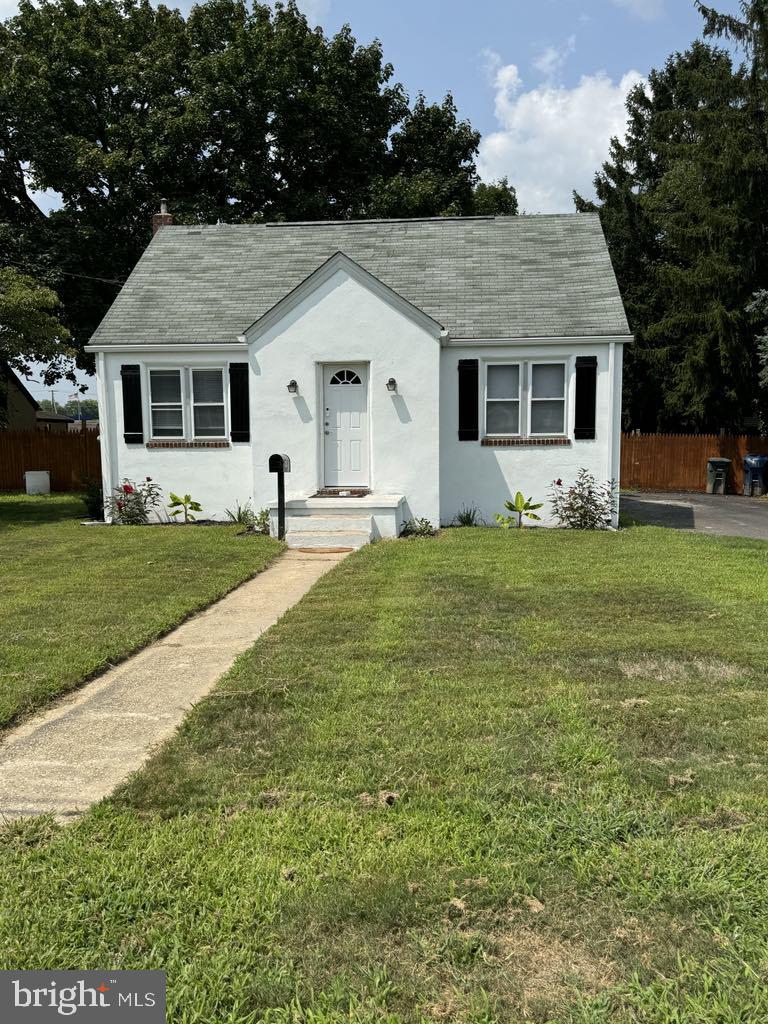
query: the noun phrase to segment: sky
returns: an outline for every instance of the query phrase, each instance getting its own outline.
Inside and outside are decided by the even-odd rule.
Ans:
[[[439,101],[450,90],[461,114],[482,134],[477,168],[486,181],[506,176],[517,189],[521,213],[573,212],[572,190],[591,197],[593,175],[607,155],[610,137],[623,134],[625,120],[624,102],[628,90],[675,51],[685,49],[701,32],[702,20],[691,0],[472,0],[298,0],[309,20],[331,34],[347,22],[360,43],[381,39],[385,59],[394,64],[394,79],[403,83],[412,99],[421,90],[430,101]],[[709,0],[724,12],[738,13],[738,0]],[[15,13],[15,0],[0,0],[0,18]],[[62,384],[56,400],[63,400],[73,388]],[[40,203],[49,208],[56,197],[46,197]],[[33,394],[43,395],[43,388],[32,385]]]

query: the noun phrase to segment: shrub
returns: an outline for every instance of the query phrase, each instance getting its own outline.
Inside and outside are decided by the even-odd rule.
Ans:
[[[271,531],[270,524],[270,512],[269,508],[264,508],[254,515],[253,530],[257,533],[269,536]]]
[[[560,479],[554,481],[551,496],[552,514],[561,526],[572,529],[585,530],[605,529],[611,525],[616,509],[616,485],[614,481],[598,483],[593,474],[583,468],[578,471],[575,483],[566,489]]]
[[[156,509],[160,502],[161,489],[153,482],[151,477],[147,477],[142,483],[138,484],[126,479],[116,487],[105,503],[105,510],[113,521],[126,525],[137,525],[146,524],[149,520],[150,512]]]
[[[192,513],[202,511],[202,505],[188,494],[180,496],[170,491],[170,502],[168,506],[172,519],[183,514],[183,523],[195,522],[195,517]]]
[[[496,515],[496,520],[499,526],[505,529],[515,526],[519,528],[524,528],[523,517],[540,522],[541,517],[536,514],[536,510],[540,509],[544,503],[533,503],[532,498],[526,499],[521,491],[517,491],[514,501],[505,501],[505,508],[512,514],[506,516],[500,513]]]
[[[400,537],[433,537],[438,531],[427,518],[411,518],[402,525]]]
[[[102,485],[100,481],[94,478],[87,477],[82,480],[84,488],[82,499],[87,515],[91,520],[100,521],[104,519],[104,503]]]
[[[485,524],[484,520],[476,506],[462,506],[454,518],[453,523],[459,527],[476,527]]]

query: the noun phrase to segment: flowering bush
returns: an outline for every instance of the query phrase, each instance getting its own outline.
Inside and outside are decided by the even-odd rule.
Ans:
[[[105,509],[113,522],[126,525],[137,525],[146,524],[149,520],[149,515],[160,503],[161,489],[154,483],[150,477],[146,477],[144,481],[138,484],[128,480],[123,481],[106,500]]]
[[[551,495],[552,514],[561,526],[572,529],[585,530],[605,529],[610,526],[616,510],[616,486],[614,480],[599,484],[593,474],[583,468],[578,471],[575,483],[566,489],[561,479],[554,480]]]

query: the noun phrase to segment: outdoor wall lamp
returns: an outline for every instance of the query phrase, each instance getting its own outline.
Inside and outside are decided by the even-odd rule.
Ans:
[[[293,395],[298,394],[299,388],[297,381],[295,379],[291,379],[288,384],[287,387],[288,392]]]
[[[386,383],[386,387],[389,392],[396,392],[397,388],[397,382],[394,377],[390,377]]]

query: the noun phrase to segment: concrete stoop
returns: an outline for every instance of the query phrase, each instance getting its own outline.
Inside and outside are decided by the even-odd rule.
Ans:
[[[342,548],[357,549],[372,541],[374,534],[373,521],[370,514],[352,513],[345,515],[310,514],[290,516],[286,518],[286,542],[290,548],[310,548],[315,549]]]
[[[329,550],[355,550],[379,538],[393,538],[398,536],[404,517],[405,498],[400,495],[370,494],[349,496],[316,494],[305,498],[294,498],[286,501],[286,543],[293,549],[318,551]],[[277,529],[277,509],[274,504],[270,509],[273,534]]]

